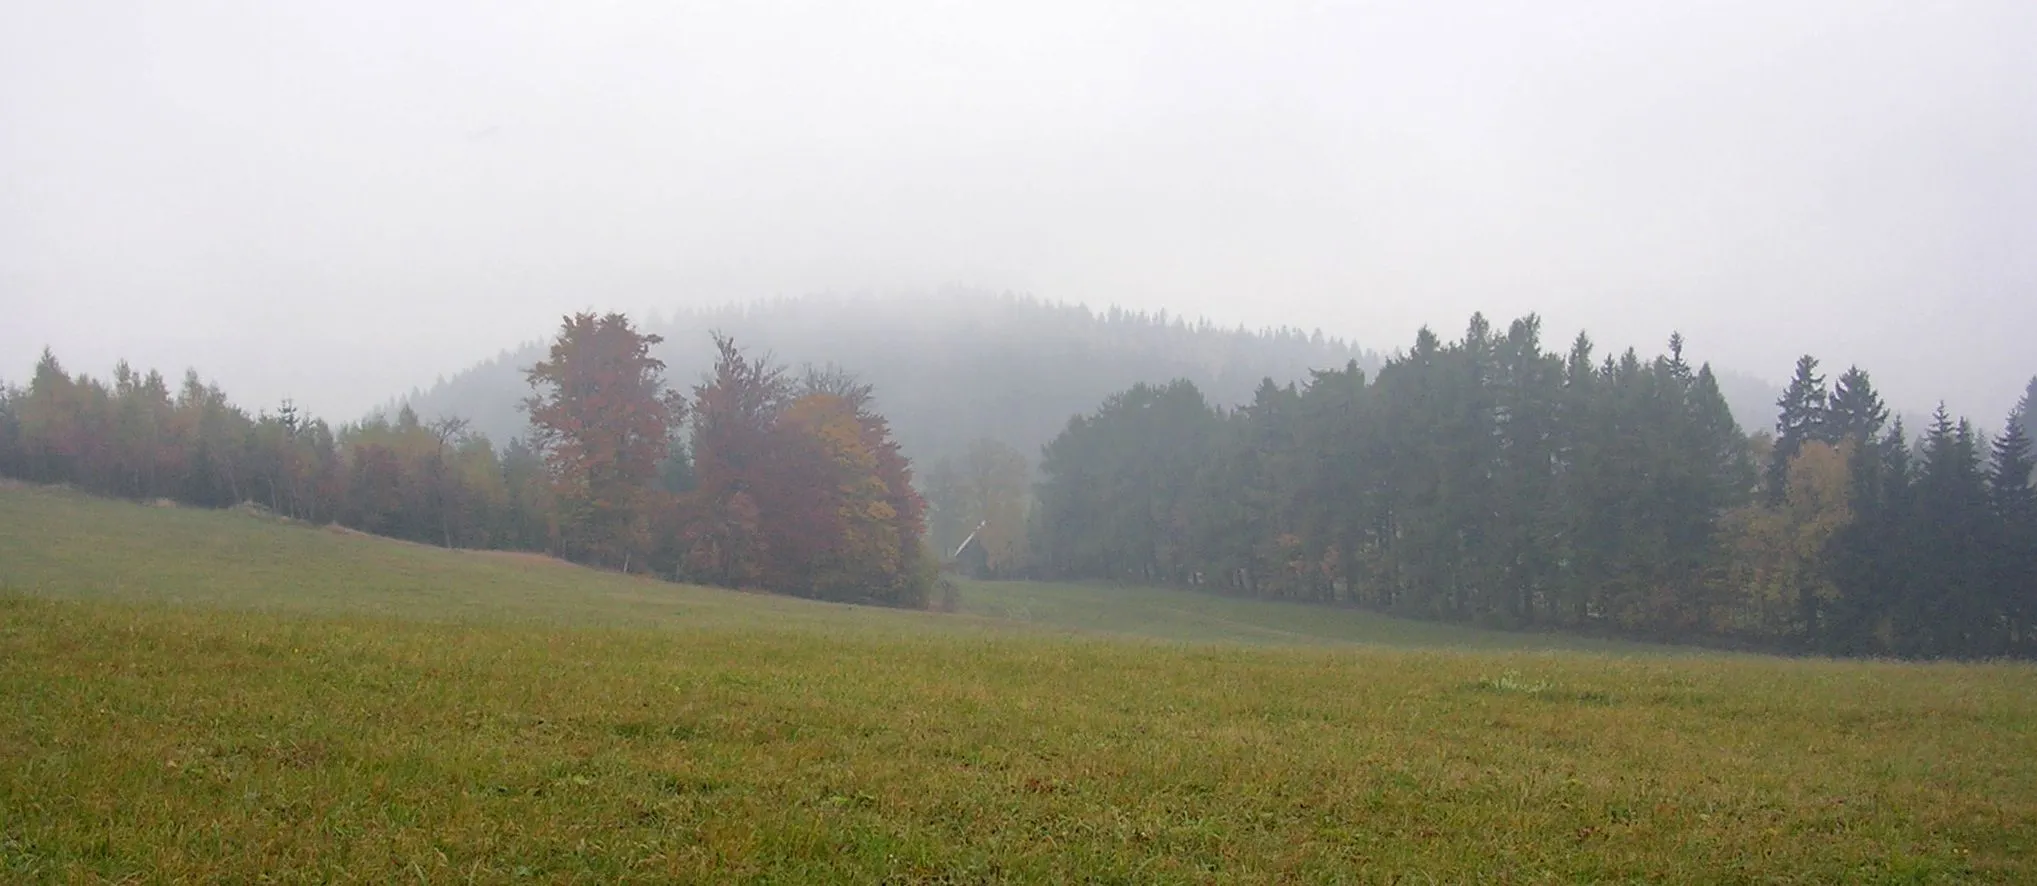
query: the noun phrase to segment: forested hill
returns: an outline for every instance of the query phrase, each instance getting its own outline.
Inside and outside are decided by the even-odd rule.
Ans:
[[[688,388],[708,369],[712,355],[709,331],[730,333],[745,348],[790,365],[836,363],[875,385],[878,409],[889,417],[904,449],[917,460],[957,454],[969,440],[990,436],[1030,455],[1062,429],[1071,416],[1089,411],[1104,397],[1136,383],[1188,379],[1218,404],[1245,404],[1260,379],[1305,380],[1311,369],[1338,369],[1352,361],[1372,372],[1381,357],[1346,341],[1293,329],[1247,330],[1113,309],[1103,311],[1012,296],[964,295],[931,300],[814,296],[648,318],[644,328],[666,338],[657,350],[675,387]],[[526,431],[517,403],[529,393],[522,371],[541,356],[534,340],[406,398],[423,417],[464,416],[499,445]],[[1779,387],[1727,371],[1719,383],[1737,418],[1750,430],[1768,426]]]
[[[665,337],[654,353],[666,362],[670,384],[686,393],[710,367],[714,352],[709,332],[730,334],[744,349],[788,366],[837,364],[875,386],[876,408],[888,417],[905,451],[917,460],[956,454],[972,439],[990,436],[1033,454],[1076,414],[1090,410],[1105,396],[1140,381],[1191,378],[1219,403],[1246,402],[1260,379],[1300,380],[1314,367],[1377,366],[1378,358],[1351,343],[1293,329],[1251,331],[1113,309],[1103,312],[1020,297],[980,295],[926,301],[819,295],[648,318],[642,328]],[[524,433],[525,421],[516,404],[530,392],[521,369],[541,358],[540,344],[532,341],[407,398],[421,416],[463,416],[499,444]]]

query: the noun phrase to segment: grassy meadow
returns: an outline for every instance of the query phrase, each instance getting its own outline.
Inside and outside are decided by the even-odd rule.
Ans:
[[[1158,590],[1019,584],[967,585],[960,615],[893,612],[673,585],[516,555],[445,551],[234,513],[147,507],[18,486],[0,489],[0,882],[1440,882],[1898,883],[2037,882],[2037,668],[1790,660],[1489,632]]]

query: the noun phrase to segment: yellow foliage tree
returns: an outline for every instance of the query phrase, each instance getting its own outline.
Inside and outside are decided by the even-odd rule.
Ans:
[[[1825,545],[1853,519],[1848,499],[1848,443],[1838,447],[1810,441],[1788,462],[1785,497],[1777,507],[1751,506],[1737,512],[1730,518],[1734,556],[1730,575],[1732,592],[1719,619],[1720,628],[1772,637],[1802,636],[1814,628],[1822,610],[1839,596],[1838,588],[1823,568]]]
[[[828,551],[813,564],[812,582],[816,590],[826,596],[859,596],[891,583],[904,567],[904,553],[898,526],[898,513],[888,500],[889,489],[878,472],[878,454],[871,449],[855,405],[840,396],[816,392],[797,399],[786,411],[785,422],[815,443],[831,465],[835,483],[827,502],[835,518],[837,534]]]

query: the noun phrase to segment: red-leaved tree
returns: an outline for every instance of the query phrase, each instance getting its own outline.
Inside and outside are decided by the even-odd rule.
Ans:
[[[729,338],[716,335],[718,358],[712,379],[696,388],[693,424],[694,489],[687,502],[687,568],[699,580],[734,586],[757,586],[802,596],[923,607],[931,580],[921,546],[923,505],[911,488],[909,470],[882,417],[870,409],[870,388],[837,371],[810,372],[800,384],[789,380],[782,369],[742,353]]]
[[[682,398],[664,386],[664,363],[649,354],[662,337],[637,331],[624,315],[584,313],[565,318],[547,358],[526,372],[536,394],[526,401],[535,444],[543,451],[555,497],[563,549],[569,556],[627,569],[649,549],[652,512],[661,505],[658,476],[686,407]]]

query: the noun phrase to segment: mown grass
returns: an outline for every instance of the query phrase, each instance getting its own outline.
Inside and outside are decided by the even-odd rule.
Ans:
[[[0,490],[0,881],[723,882],[2033,882],[2037,867],[2037,671],[2017,665],[1907,665],[1769,659],[1165,642],[1007,626],[995,619],[870,611],[671,586],[525,560],[437,551],[225,514],[146,509],[42,491]]]
[[[944,629],[1022,628],[1134,635],[1151,639],[1286,645],[1352,643],[1479,649],[1562,649],[1659,654],[1694,650],[1582,638],[1489,631],[1340,610],[1150,588],[1020,582],[961,582],[963,620],[715,590],[594,572],[535,555],[443,549],[297,525],[248,513],[142,507],[54,490],[17,486],[0,494],[0,586],[49,597],[172,603],[307,614],[364,614],[439,621],[625,627],[721,627],[797,623],[830,630],[880,626]]]
[[[1360,610],[1237,598],[1158,587],[1028,582],[962,582],[962,612],[1036,626],[1193,641],[1280,645],[1360,643],[1423,648],[1445,647],[1466,650],[1565,650],[1623,654],[1684,655],[1716,654],[1696,647],[1676,647],[1548,633],[1504,632],[1384,616]]]

